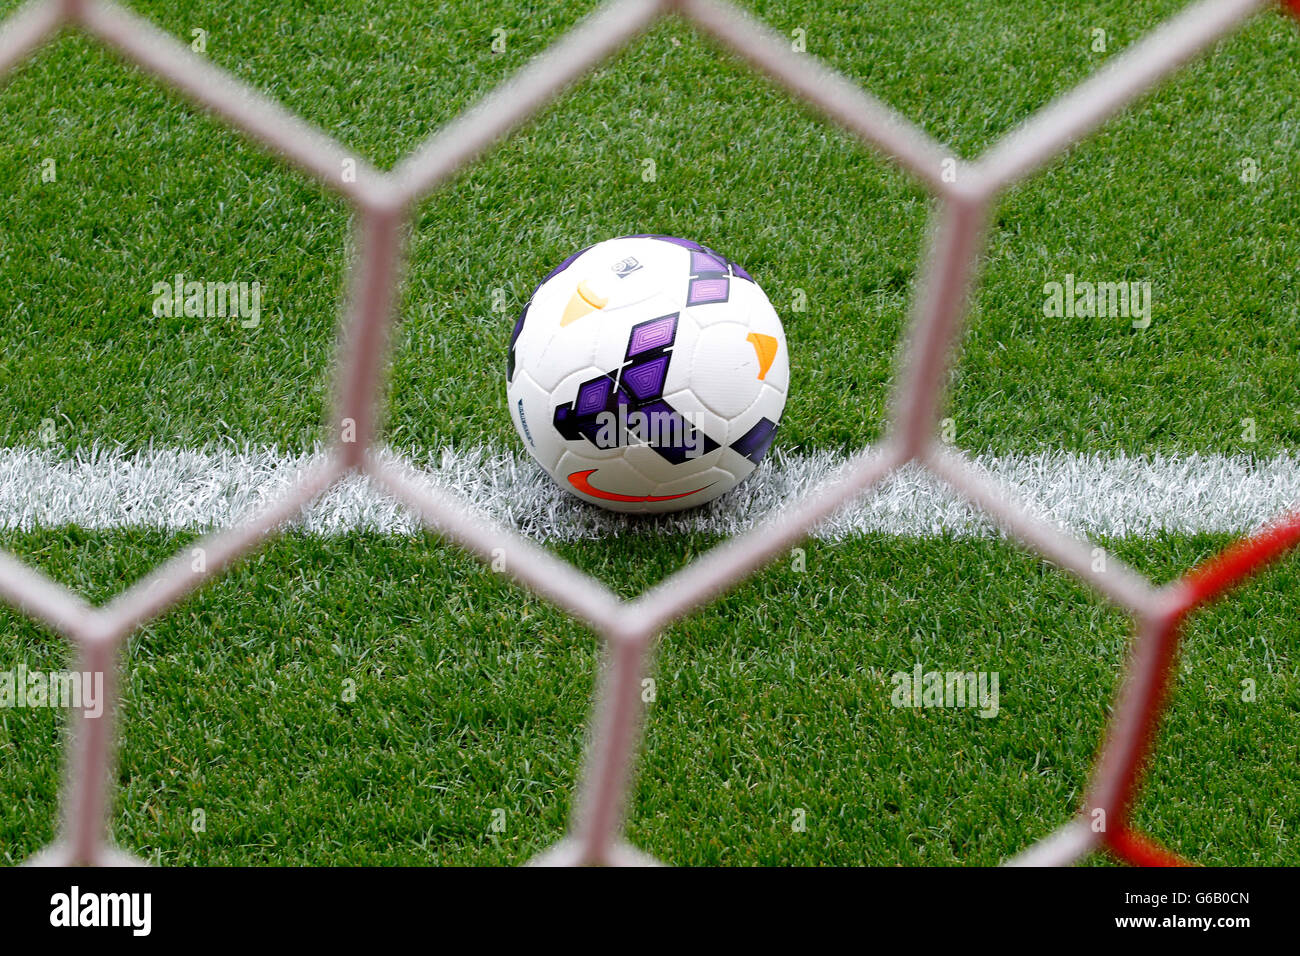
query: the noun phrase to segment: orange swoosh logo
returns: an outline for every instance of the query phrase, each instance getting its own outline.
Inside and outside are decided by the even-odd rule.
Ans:
[[[621,502],[657,502],[678,499],[697,493],[708,488],[711,484],[688,492],[661,496],[649,495],[635,496],[604,491],[593,486],[590,482],[589,478],[597,469],[584,470],[568,475],[568,481],[579,491],[600,499]]]

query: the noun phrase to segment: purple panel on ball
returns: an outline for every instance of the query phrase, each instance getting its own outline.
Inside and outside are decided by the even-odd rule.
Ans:
[[[628,358],[651,349],[668,345],[674,340],[678,314],[674,314],[643,322],[632,328],[627,353]]]
[[[601,378],[584,383],[579,390],[576,405],[576,412],[580,415],[588,415],[605,408],[612,383],[608,378]]]
[[[687,460],[712,452],[721,446],[693,425],[665,401],[659,400],[645,405],[640,409],[646,416],[646,426],[638,436],[650,442],[653,450],[662,458],[672,464],[681,464]]]
[[[516,343],[522,331],[531,301],[523,308],[516,322],[509,341],[507,361],[507,381],[512,383],[516,362]]]
[[[581,436],[597,447],[604,447],[608,440],[602,433],[602,426],[595,418],[578,422],[574,433]]]
[[[738,264],[734,262],[730,262],[731,271],[734,276],[753,282],[754,281],[751,275]]]
[[[778,425],[766,418],[762,418],[756,424],[739,439],[731,444],[731,448],[757,465],[767,452],[775,436]]]
[[[664,379],[670,358],[666,355],[659,358],[629,367],[623,373],[622,381],[633,393],[637,399],[643,401],[656,397],[662,393]]]
[[[726,263],[722,258],[705,251],[692,251],[691,256],[691,274],[715,273],[726,274],[727,270]]]
[[[729,280],[725,278],[709,278],[691,280],[687,304],[689,306],[727,301],[728,296]]]

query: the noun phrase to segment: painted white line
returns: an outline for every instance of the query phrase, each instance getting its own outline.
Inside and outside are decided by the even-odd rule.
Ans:
[[[97,449],[63,457],[39,448],[0,449],[0,528],[21,529],[75,525],[95,529],[137,526],[170,529],[203,529],[226,526],[278,496],[306,474],[314,455],[286,455],[271,449],[227,450],[154,449],[129,456]],[[1093,536],[1149,536],[1162,532],[1247,532],[1300,505],[1300,457],[1288,455],[1264,459],[1207,455],[1136,457],[1046,453],[975,459],[993,478],[1018,494],[1035,514],[1077,533]],[[810,494],[842,458],[828,453],[774,455],[737,490],[698,510],[650,520],[613,515],[576,501],[523,456],[487,446],[418,454],[409,458],[435,485],[460,492],[493,517],[534,538],[567,540],[638,533],[702,532],[731,535],[744,530],[788,500]],[[872,532],[914,537],[991,535],[997,532],[987,519],[930,476],[910,466],[884,482],[878,493],[852,505],[821,528],[819,536],[831,539]],[[305,521],[306,531],[327,534],[363,529],[402,534],[414,534],[420,526],[401,505],[377,491],[369,481],[353,475],[314,502]]]

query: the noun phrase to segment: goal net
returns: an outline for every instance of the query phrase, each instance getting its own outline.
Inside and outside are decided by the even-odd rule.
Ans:
[[[386,172],[134,13],[108,0],[51,0],[29,3],[0,25],[0,75],[67,26],[92,36],[346,199],[355,214],[355,250],[339,332],[331,451],[285,496],[233,526],[198,541],[103,606],[96,606],[9,554],[0,551],[0,597],[76,645],[83,671],[105,673],[110,703],[99,717],[77,716],[67,766],[61,835],[34,862],[102,864],[130,861],[109,840],[116,656],[130,636],[298,517],[306,504],[349,474],[364,473],[433,528],[601,634],[606,651],[569,835],[535,860],[554,864],[654,862],[623,839],[623,817],[642,721],[641,685],[658,634],[797,544],[817,525],[907,465],[921,466],[985,512],[1008,534],[1087,583],[1134,618],[1134,636],[1110,722],[1082,805],[1073,821],[1014,856],[1016,864],[1064,864],[1103,848],[1129,863],[1154,864],[1179,861],[1132,826],[1129,819],[1175,666],[1181,625],[1190,613],[1300,542],[1300,515],[1285,517],[1169,585],[1157,586],[1111,554],[1036,517],[976,463],[937,439],[943,391],[977,272],[990,210],[1003,191],[1034,173],[1192,58],[1273,2],[1269,0],[1202,0],[1185,9],[1034,115],[975,160],[964,159],[863,89],[723,0],[610,0],[540,56]],[[429,484],[412,467],[381,451],[380,398],[409,215],[415,204],[560,95],[566,88],[668,13],[683,17],[857,138],[913,175],[935,197],[930,236],[915,295],[886,438],[852,457],[808,500],[794,501],[748,532],[728,540],[635,599],[626,600],[536,543],[480,513],[473,503]]]

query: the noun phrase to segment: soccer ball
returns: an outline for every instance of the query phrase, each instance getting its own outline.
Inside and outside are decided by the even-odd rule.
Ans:
[[[668,512],[699,505],[725,493],[752,473],[772,443],[787,398],[789,365],[782,323],[762,290],[740,266],[696,242],[665,236],[637,235],[607,240],[568,257],[540,283],[519,317],[509,343],[507,399],[514,424],[529,452],[560,486],[585,501],[621,512]]]

